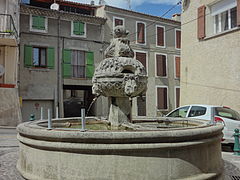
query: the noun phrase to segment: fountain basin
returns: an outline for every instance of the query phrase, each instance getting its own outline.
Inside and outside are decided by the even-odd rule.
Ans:
[[[76,129],[64,129],[58,128],[51,130],[47,130],[43,125],[46,121],[38,121],[23,123],[18,126],[19,153],[19,159],[17,164],[17,168],[24,177],[28,179],[67,179],[75,180],[80,179],[159,179],[163,180],[168,179],[182,179],[186,178],[193,179],[221,179],[223,170],[221,155],[221,147],[222,125],[213,126],[207,125],[205,121],[196,121],[197,126],[167,129],[126,131],[126,130],[107,131],[107,130],[81,132]]]

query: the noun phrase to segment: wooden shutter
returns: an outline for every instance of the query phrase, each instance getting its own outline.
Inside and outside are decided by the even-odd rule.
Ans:
[[[115,18],[114,21],[115,26],[122,25],[123,25],[123,21],[124,20]]]
[[[168,109],[167,100],[167,88],[157,88],[157,108],[161,110],[162,108],[162,110],[164,109]]]
[[[32,28],[37,29],[38,29],[38,16],[32,15]]]
[[[147,72],[146,61],[146,53],[136,52],[136,59],[142,63],[146,70]]]
[[[240,26],[240,0],[237,0],[237,25]]]
[[[47,67],[51,69],[53,69],[55,64],[55,52],[53,47],[48,47],[47,52]]]
[[[38,29],[45,30],[45,17],[39,16],[38,17]]]
[[[176,88],[176,108],[179,107],[180,103],[180,88]]]
[[[176,30],[176,48],[180,49],[181,47],[181,31],[180,30]]]
[[[92,52],[87,52],[86,55],[86,77],[88,78],[92,78],[94,73],[94,53]]]
[[[72,73],[71,57],[71,50],[65,49],[63,51],[63,77],[71,77]]]
[[[164,46],[164,42],[165,44],[164,39],[164,28],[162,27],[157,27],[157,45],[160,46]]]
[[[166,76],[166,56],[164,55],[156,55],[156,59],[157,63],[156,61],[157,67],[157,76]]]
[[[79,25],[79,31],[80,35],[84,35],[85,31],[84,33],[84,23],[80,22]]]
[[[198,10],[198,39],[203,39],[205,36],[205,12],[206,8],[204,4],[203,6],[199,7]]]
[[[80,35],[80,31],[78,30],[80,30],[79,26],[80,26],[79,22],[75,22],[77,21],[73,22],[73,33],[76,35]]]
[[[176,78],[180,78],[180,57],[175,57],[175,72]]]
[[[137,23],[137,42],[139,43],[143,43],[144,45],[145,41],[145,24],[141,23]]]
[[[24,66],[27,67],[31,67],[33,62],[33,51],[32,53],[33,49],[32,46],[26,45],[24,47]]]

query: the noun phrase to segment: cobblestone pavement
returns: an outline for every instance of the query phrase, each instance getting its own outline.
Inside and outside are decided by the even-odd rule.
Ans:
[[[13,129],[1,129],[0,127],[0,180],[25,180],[19,173],[16,168],[16,165],[18,157],[18,142],[16,138],[16,131]],[[223,152],[222,154],[224,162],[224,180],[240,180],[240,156],[236,156],[231,152]]]

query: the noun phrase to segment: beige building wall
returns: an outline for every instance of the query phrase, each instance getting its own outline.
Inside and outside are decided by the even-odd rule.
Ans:
[[[112,37],[111,33],[113,29],[113,22],[114,18],[118,18],[123,19],[125,27],[129,32],[128,38],[129,38],[131,47],[134,52],[142,52],[146,53],[146,66],[147,70],[148,80],[146,96],[146,116],[160,116],[172,110],[176,107],[175,92],[175,88],[180,86],[179,78],[175,78],[175,65],[174,56],[180,56],[180,50],[175,48],[175,31],[176,29],[180,30],[180,24],[179,22],[140,13],[126,10],[109,6],[103,6],[97,9],[96,15],[107,19],[106,23],[104,27],[104,40],[109,43]],[[168,109],[164,110],[157,110],[157,87],[168,87]],[[167,77],[156,77],[156,54],[162,54],[167,55]],[[146,44],[144,45],[136,43],[136,22],[141,22],[145,23],[146,27]],[[156,26],[163,26],[165,29],[165,47],[156,47]],[[133,118],[138,118],[138,113],[137,98],[133,98],[133,108],[132,112]],[[105,44],[103,51],[107,48],[108,44]]]
[[[0,64],[4,67],[4,71],[5,71],[4,75],[0,77],[0,126],[15,126],[20,123],[22,119],[20,109],[20,105],[18,91],[18,83],[17,85],[18,79],[17,75],[18,63],[18,58],[19,52],[18,48],[19,22],[19,0],[0,0],[0,12],[2,13],[0,16]]]
[[[210,10],[211,4],[217,1],[213,0],[206,0],[194,1],[192,0],[182,14],[182,37],[181,70],[181,99],[180,101],[181,105],[192,104],[202,104],[223,105],[228,106],[236,110],[240,111],[240,33],[240,28],[216,35],[213,34],[213,29],[214,25]],[[206,29],[206,37],[200,41],[197,37],[197,8],[203,5],[206,5],[206,21],[205,25]]]

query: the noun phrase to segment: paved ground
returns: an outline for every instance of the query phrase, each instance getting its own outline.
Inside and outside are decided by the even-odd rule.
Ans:
[[[0,127],[0,180],[24,180],[18,172],[16,168],[16,164],[18,156],[18,143],[16,137],[16,133],[15,129],[4,129]],[[223,152],[222,154],[224,162],[224,168],[225,180],[240,180],[240,156],[236,156],[231,152]],[[228,147],[227,147],[222,148],[226,151],[230,151]]]

